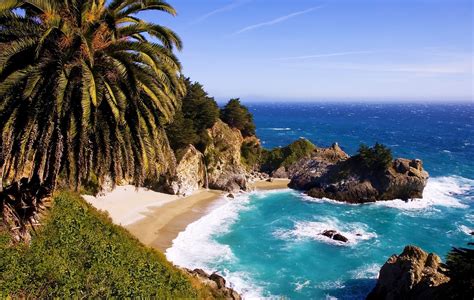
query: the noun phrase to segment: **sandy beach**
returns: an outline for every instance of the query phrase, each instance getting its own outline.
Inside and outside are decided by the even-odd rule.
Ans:
[[[224,198],[228,193],[222,191],[201,189],[189,196],[184,197],[156,192],[142,188],[137,189],[132,186],[121,186],[104,195],[96,197],[90,196],[83,196],[87,201],[97,208],[108,212],[114,222],[125,227],[144,244],[164,251],[172,245],[172,241],[190,224],[209,212],[212,208],[219,205],[219,201],[224,201]],[[250,190],[267,190],[288,188],[289,179],[275,179],[271,182],[265,181],[257,181],[250,184]]]

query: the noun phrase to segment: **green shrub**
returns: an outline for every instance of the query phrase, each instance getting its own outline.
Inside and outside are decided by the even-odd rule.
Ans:
[[[451,294],[452,299],[470,299],[474,293],[474,249],[470,248],[453,248],[448,254],[446,264],[448,268],[448,274],[451,279],[450,283],[453,287]],[[473,243],[470,243],[472,248]]]
[[[187,92],[181,103],[181,110],[176,113],[173,122],[167,126],[166,131],[172,149],[176,151],[187,146],[187,145],[192,144],[201,151],[204,151],[209,142],[209,138],[205,129],[212,127],[219,117],[219,108],[214,98],[208,96],[202,85],[197,82],[193,82],[187,77],[185,81]]]
[[[197,298],[197,293],[187,276],[168,262],[162,254],[141,244],[124,229],[111,223],[110,219],[103,213],[97,211],[84,201],[79,195],[66,192],[62,192],[54,198],[54,204],[38,233],[34,235],[30,246],[20,245],[8,246],[9,239],[6,233],[0,233],[0,299],[8,296],[32,298],[156,298],[161,299],[187,297]]]
[[[252,169],[256,168],[261,162],[262,154],[263,149],[262,149],[260,145],[254,141],[246,141],[242,143],[241,150],[241,155],[242,163]]]
[[[391,150],[382,144],[377,143],[371,148],[364,144],[361,145],[358,151],[357,157],[365,168],[376,170],[384,170],[388,168],[392,162],[393,158],[392,155]]]
[[[255,130],[256,128],[254,123],[252,114],[249,112],[248,108],[241,104],[240,99],[236,98],[230,100],[221,111],[220,115],[221,119],[231,127],[239,129],[244,137],[249,136],[255,135]]]
[[[270,172],[279,168],[280,167],[287,167],[296,162],[302,158],[307,157],[315,150],[316,146],[309,141],[305,139],[300,139],[284,147],[275,148],[271,150],[264,150],[262,154],[262,170],[266,172]]]

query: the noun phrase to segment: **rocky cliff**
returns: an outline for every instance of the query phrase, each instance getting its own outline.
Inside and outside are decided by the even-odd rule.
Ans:
[[[205,150],[204,155],[207,166],[209,188],[228,191],[247,190],[246,168],[241,161],[241,147],[244,140],[241,133],[238,129],[233,129],[219,119],[207,132],[210,141]]]
[[[209,287],[212,293],[212,295],[215,299],[238,300],[242,299],[240,295],[236,291],[231,288],[226,286],[226,280],[221,276],[215,273],[211,274],[207,274],[206,272],[201,269],[197,269],[191,270],[184,268],[183,270],[193,277],[200,281],[203,284]]]
[[[326,197],[331,199],[353,203],[362,203],[383,200],[421,198],[429,174],[423,169],[421,160],[396,159],[385,168],[367,168],[360,160],[358,156],[350,157],[335,143],[331,148],[317,148],[312,154],[310,158],[301,159],[290,168],[288,173],[291,179],[289,186],[294,189],[305,190],[309,196],[320,198]]]
[[[192,145],[188,145],[187,147],[178,151],[176,156],[178,163],[176,169],[176,174],[170,184],[169,188],[172,194],[182,195],[186,196],[191,194],[195,191],[202,187],[207,187],[207,180],[206,167],[204,163],[204,155]]]
[[[406,246],[401,255],[392,255],[381,268],[376,286],[367,297],[368,300],[383,299],[451,299],[446,293],[450,279],[447,275],[447,271],[444,267],[439,256],[435,254],[426,252],[415,246]]]

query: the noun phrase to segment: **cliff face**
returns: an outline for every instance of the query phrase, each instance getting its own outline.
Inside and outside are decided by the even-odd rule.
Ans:
[[[204,154],[207,166],[209,187],[210,188],[228,191],[234,191],[247,188],[246,169],[241,161],[241,147],[244,140],[241,133],[238,129],[233,129],[219,119],[207,132],[210,139],[210,142],[204,152]]]
[[[246,168],[241,161],[241,147],[244,139],[238,129],[233,129],[219,119],[211,128],[207,130],[208,140],[208,144],[203,154],[192,145],[177,151],[176,158],[178,162],[174,173],[170,175],[165,186],[166,191],[173,194],[188,195],[201,187],[205,187],[232,192],[240,190],[246,190],[247,186],[247,172]]]
[[[370,300],[381,299],[445,299],[447,283],[451,280],[446,274],[447,270],[442,266],[440,257],[435,254],[426,252],[415,246],[406,246],[402,254],[398,255],[392,255],[382,267],[379,276],[378,281],[376,286],[366,298]]]
[[[320,198],[326,197],[331,199],[353,203],[373,202],[379,200],[405,199],[420,198],[428,178],[428,173],[424,171],[421,160],[396,159],[385,169],[372,169],[365,167],[357,156],[350,157],[340,149],[337,144],[325,149],[317,148],[309,159],[302,159],[292,167],[293,171],[289,173],[291,178],[290,187],[301,190],[306,190],[309,196]]]
[[[177,155],[178,164],[176,168],[176,173],[170,185],[171,193],[188,196],[201,187],[206,187],[207,182],[206,179],[206,167],[204,163],[204,157],[202,153],[196,149],[193,145],[189,145],[189,146],[178,151]]]

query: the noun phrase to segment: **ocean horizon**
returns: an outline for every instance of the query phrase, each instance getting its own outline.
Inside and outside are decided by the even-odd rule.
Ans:
[[[233,200],[222,199],[203,217],[190,225],[173,241],[173,246],[166,251],[167,258],[175,264],[190,268],[201,268],[209,272],[217,271],[225,276],[237,290],[249,299],[267,297],[271,298],[286,297],[293,299],[364,299],[374,286],[381,266],[391,255],[400,253],[406,245],[413,244],[440,255],[443,259],[452,246],[465,246],[471,239],[470,233],[474,230],[474,165],[471,159],[474,154],[474,106],[470,104],[399,104],[277,103],[248,103],[257,127],[257,135],[266,149],[287,145],[298,138],[306,138],[318,146],[326,147],[336,142],[349,154],[355,154],[360,144],[372,145],[377,142],[387,145],[396,157],[419,158],[430,175],[423,197],[408,202],[396,200],[354,205],[323,199],[311,198],[298,191],[290,190],[261,191],[241,194]],[[321,237],[320,232],[334,228],[350,239],[344,244]]]

